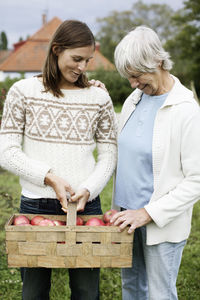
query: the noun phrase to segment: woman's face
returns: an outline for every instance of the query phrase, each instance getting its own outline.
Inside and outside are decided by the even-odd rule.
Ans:
[[[138,71],[133,72],[132,76],[128,78],[129,81],[132,88],[137,88],[141,90],[144,93],[148,95],[159,95],[163,93],[163,88],[164,80],[162,72],[159,68],[154,72],[152,73],[142,73],[136,72]]]
[[[74,87],[74,83],[78,80],[79,76],[86,70],[87,65],[89,61],[93,56],[94,52],[94,45],[90,45],[92,46],[80,47],[81,48],[66,49],[60,53],[58,55],[58,66],[60,71],[62,75],[62,78],[60,84],[60,88],[62,89],[72,88]]]

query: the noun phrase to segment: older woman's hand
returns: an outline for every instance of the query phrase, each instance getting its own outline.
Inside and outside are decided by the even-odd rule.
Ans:
[[[108,93],[107,88],[106,90],[105,84],[98,80],[93,79],[88,82],[91,83],[93,86],[102,88],[104,90]]]
[[[125,227],[126,227],[130,225],[130,228],[128,229],[128,233],[132,233],[136,228],[143,226],[151,222],[152,220],[152,219],[145,209],[143,208],[136,210],[125,210],[121,212],[117,213],[112,217],[111,222],[114,225],[119,226],[121,232]]]

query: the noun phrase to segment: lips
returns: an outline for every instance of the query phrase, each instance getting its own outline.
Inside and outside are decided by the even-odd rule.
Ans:
[[[72,75],[76,77],[78,77],[82,74],[81,73],[77,73],[73,71],[72,70]]]

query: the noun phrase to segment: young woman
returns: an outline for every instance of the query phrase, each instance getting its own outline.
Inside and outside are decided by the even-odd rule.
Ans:
[[[102,214],[99,194],[108,181],[112,174],[116,163],[116,129],[115,116],[111,99],[107,93],[101,89],[90,85],[84,72],[90,59],[92,59],[95,48],[95,41],[92,33],[86,24],[78,21],[70,20],[62,23],[57,30],[51,40],[42,76],[21,80],[13,85],[8,93],[4,108],[0,136],[0,163],[2,167],[20,176],[22,191],[20,213],[49,214],[65,214],[67,207],[67,192],[71,197],[71,201],[77,201],[77,209],[80,213],[89,214]],[[71,300],[94,300],[99,299],[99,269],[70,269],[69,273],[71,293]],[[51,269],[45,268],[22,268],[23,292],[23,300],[48,300],[51,282]],[[98,155],[96,163],[93,155],[96,146]]]

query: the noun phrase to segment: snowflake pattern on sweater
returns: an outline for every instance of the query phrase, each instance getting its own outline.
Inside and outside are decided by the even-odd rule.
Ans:
[[[44,88],[41,82],[37,77],[27,79],[18,81],[11,88],[7,96],[4,107],[0,135],[0,162],[1,166],[20,176],[20,180],[22,187],[43,197],[55,198],[55,194],[51,187],[44,185],[44,178],[49,170],[64,178],[76,189],[85,187],[90,191],[91,195],[90,200],[98,195],[109,179],[113,172],[116,162],[116,117],[113,108],[112,102],[108,94],[99,88],[93,87],[75,90],[62,90],[65,97],[58,98],[49,93],[44,92]],[[93,151],[97,145],[99,161],[96,164],[93,157]]]
[[[10,101],[4,105],[6,112],[3,116],[2,121],[2,133],[21,133],[22,130],[25,123],[25,129],[24,134],[28,137],[39,141],[50,142],[76,144],[89,144],[93,143],[93,136],[96,135],[98,139],[98,142],[111,142],[116,143],[116,138],[115,131],[113,127],[113,115],[112,104],[110,101],[104,104],[102,109],[98,103],[93,103],[89,104],[85,103],[62,103],[62,101],[53,101],[43,98],[30,98],[21,93],[21,91],[17,88],[13,88],[9,95]],[[20,98],[25,100],[21,104],[18,100]],[[24,116],[24,105],[26,108],[26,116]],[[24,122],[24,117],[26,117],[26,123]],[[99,112],[100,111],[101,115],[99,118]]]

